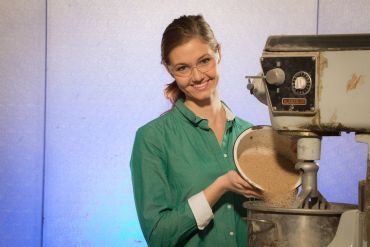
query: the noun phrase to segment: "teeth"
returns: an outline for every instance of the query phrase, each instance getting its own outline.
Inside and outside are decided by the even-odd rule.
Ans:
[[[204,82],[200,84],[194,84],[193,87],[195,87],[197,89],[201,89],[205,87],[207,85],[208,81],[207,81],[205,82]]]

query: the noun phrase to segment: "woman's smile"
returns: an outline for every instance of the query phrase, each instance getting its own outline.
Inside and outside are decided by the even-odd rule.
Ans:
[[[206,79],[208,80],[205,80],[200,83],[192,83],[192,87],[199,91],[203,91],[206,90],[211,82],[211,79]]]

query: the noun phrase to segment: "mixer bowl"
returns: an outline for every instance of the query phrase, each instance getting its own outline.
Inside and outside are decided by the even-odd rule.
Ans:
[[[333,239],[336,233],[342,213],[347,210],[356,209],[356,205],[347,204],[331,203],[331,208],[326,210],[281,208],[271,208],[261,201],[246,202],[243,206],[248,210],[247,218],[249,242],[249,247],[298,247],[326,247]]]

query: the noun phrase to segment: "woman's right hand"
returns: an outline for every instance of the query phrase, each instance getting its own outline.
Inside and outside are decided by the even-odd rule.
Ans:
[[[209,186],[203,191],[206,198],[210,206],[212,207],[225,192],[231,191],[248,197],[252,196],[258,198],[262,198],[262,192],[250,184],[245,180],[236,172],[236,171],[232,170],[219,177]]]
[[[261,198],[262,196],[262,191],[257,188],[253,186],[240,176],[236,171],[232,170],[230,170],[230,171],[221,176],[217,179],[225,191],[230,191],[249,197],[254,196],[252,197]]]

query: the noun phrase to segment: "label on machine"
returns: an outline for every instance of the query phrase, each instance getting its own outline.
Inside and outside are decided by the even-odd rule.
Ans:
[[[306,105],[307,103],[306,99],[304,98],[283,98],[282,101],[282,105]]]

